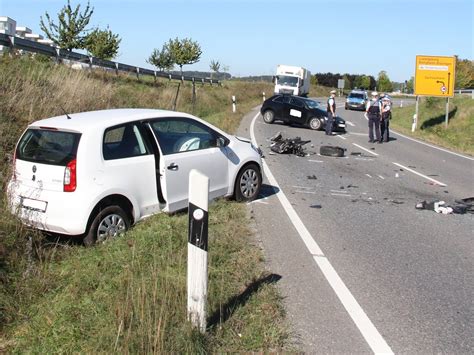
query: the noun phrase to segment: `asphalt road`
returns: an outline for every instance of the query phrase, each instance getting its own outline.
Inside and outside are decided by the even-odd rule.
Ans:
[[[348,133],[336,136],[327,136],[322,132],[280,124],[264,124],[257,107],[243,119],[238,135],[254,138],[264,153],[267,167],[262,197],[249,205],[257,227],[258,237],[264,250],[269,271],[282,276],[278,284],[282,293],[295,340],[302,350],[309,353],[360,353],[383,352],[406,353],[472,353],[474,348],[474,215],[442,215],[432,211],[415,209],[416,202],[442,200],[452,204],[454,200],[474,196],[474,160],[426,145],[393,133],[391,142],[378,145],[368,143],[367,122],[361,112],[343,110],[343,101],[338,99],[338,114],[348,121]],[[271,154],[269,138],[279,131],[286,137],[299,137],[312,141],[307,146],[308,157]],[[319,156],[320,145],[336,145],[347,149],[344,158]]]

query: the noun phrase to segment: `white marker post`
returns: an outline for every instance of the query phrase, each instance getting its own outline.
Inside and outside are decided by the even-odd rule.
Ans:
[[[206,311],[208,278],[207,267],[208,237],[208,212],[209,178],[198,171],[193,169],[190,173],[189,178],[189,210],[188,253],[187,276],[187,310],[188,318],[194,326],[198,328],[203,334],[206,329]]]
[[[265,94],[265,92],[262,92],[263,99],[263,103],[266,99]]]
[[[235,96],[232,96],[232,108],[234,114],[236,111],[236,100]]]

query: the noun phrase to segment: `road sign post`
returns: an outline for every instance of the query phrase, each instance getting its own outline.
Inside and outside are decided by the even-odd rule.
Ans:
[[[338,79],[338,84],[339,94],[339,98],[341,95],[341,91],[344,89],[345,85],[345,80],[343,79]]]

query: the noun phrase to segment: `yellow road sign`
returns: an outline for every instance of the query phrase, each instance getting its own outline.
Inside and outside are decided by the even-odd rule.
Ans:
[[[456,60],[455,57],[437,56],[429,56],[417,55],[416,58],[415,83],[414,88],[415,95],[429,96],[450,97],[454,97],[455,65]]]

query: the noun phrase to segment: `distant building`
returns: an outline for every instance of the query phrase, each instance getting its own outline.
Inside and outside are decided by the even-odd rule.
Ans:
[[[0,32],[1,34],[5,34],[13,36],[15,36],[16,32],[16,21],[8,17],[4,16],[0,16]],[[2,46],[0,44],[0,53],[3,53],[8,50],[8,47]]]
[[[25,26],[17,26],[16,29],[16,36],[24,39],[26,38],[25,35],[27,34],[31,34],[32,32],[33,31],[29,28]]]

